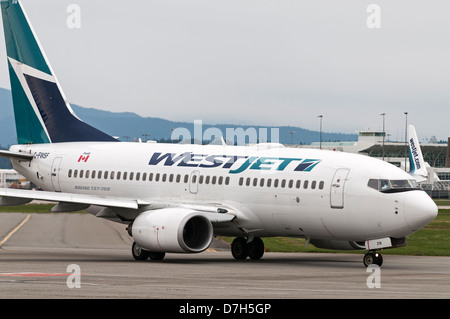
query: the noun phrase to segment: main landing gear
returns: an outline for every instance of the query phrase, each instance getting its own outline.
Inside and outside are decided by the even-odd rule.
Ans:
[[[248,257],[251,259],[260,259],[264,254],[265,249],[263,241],[258,237],[254,237],[249,240],[243,237],[238,237],[233,240],[231,247],[231,252],[234,258],[238,260],[243,260]]]
[[[379,266],[381,266],[383,262],[383,258],[381,254],[373,250],[366,252],[363,258],[363,262],[366,267],[367,267],[370,265],[375,264]]]
[[[132,254],[135,260],[141,261],[143,260],[147,260],[148,258],[151,260],[162,260],[165,256],[165,252],[151,252],[143,249],[134,242],[133,241],[132,250]]]

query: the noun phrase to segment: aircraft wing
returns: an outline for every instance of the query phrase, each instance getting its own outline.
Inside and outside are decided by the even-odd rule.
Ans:
[[[95,205],[109,207],[125,208],[134,209],[138,209],[139,205],[148,204],[148,203],[133,199],[110,197],[104,197],[89,195],[70,193],[65,193],[42,191],[11,189],[0,188],[0,194],[2,197],[0,200],[0,205],[5,206],[13,205],[14,200],[19,202],[22,200],[26,203],[34,199],[47,201],[80,204]]]
[[[118,218],[113,210],[120,209],[130,210],[136,212],[131,216],[137,216],[139,212],[146,210],[153,210],[177,207],[196,210],[202,213],[213,223],[229,222],[236,217],[236,210],[220,203],[197,203],[175,202],[153,201],[146,201],[138,199],[100,196],[81,194],[40,191],[0,188],[0,206],[10,206],[26,204],[34,200],[41,200],[59,203],[51,210],[54,212],[67,212],[85,209],[92,205],[106,208],[96,216],[107,218]]]

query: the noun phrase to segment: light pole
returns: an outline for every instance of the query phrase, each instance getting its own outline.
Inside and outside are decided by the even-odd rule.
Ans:
[[[290,131],[291,137],[291,145],[293,145],[293,136],[295,133],[295,131]]]
[[[383,135],[382,152],[382,158],[384,162],[385,154],[385,117],[386,113],[382,113],[380,114],[383,118]]]
[[[404,112],[405,116],[405,171],[407,171],[406,164],[407,166],[407,159],[408,151],[407,153],[408,147],[407,133],[408,123],[408,112]]]
[[[319,115],[318,117],[320,118],[320,148],[322,151],[322,123],[323,115]]]

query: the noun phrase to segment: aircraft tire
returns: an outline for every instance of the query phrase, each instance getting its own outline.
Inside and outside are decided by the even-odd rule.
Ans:
[[[150,255],[150,252],[147,251],[138,246],[135,242],[133,242],[132,249],[132,254],[134,259],[140,261],[148,259]]]
[[[234,258],[238,260],[243,260],[247,258],[248,256],[248,251],[247,240],[242,237],[238,237],[233,240],[233,241],[231,245],[231,251]]]
[[[149,256],[150,260],[163,260],[165,256],[165,252],[149,252]]]
[[[261,238],[257,237],[255,237],[251,242],[247,243],[248,254],[249,258],[254,259],[261,259],[264,254],[264,244]]]
[[[369,251],[364,255],[363,260],[364,265],[367,267],[373,264],[380,266],[383,264],[383,258],[381,254],[373,251]]]

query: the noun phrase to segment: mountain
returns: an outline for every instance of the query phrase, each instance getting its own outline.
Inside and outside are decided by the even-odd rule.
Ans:
[[[92,108],[86,108],[76,105],[70,104],[77,116],[87,123],[123,141],[129,140],[131,141],[140,138],[144,140],[150,139],[159,141],[163,140],[168,141],[171,137],[172,132],[185,132],[185,138],[189,137],[194,138],[194,134],[198,132],[204,137],[205,142],[210,142],[206,135],[219,129],[228,143],[239,142],[238,138],[233,137],[240,131],[246,134],[255,133],[255,138],[259,136],[260,142],[274,141],[270,130],[276,127],[254,126],[241,126],[230,124],[224,124],[212,125],[204,124],[194,130],[194,123],[182,122],[176,122],[160,118],[146,117],[142,117],[134,113],[128,112],[114,112],[104,111]],[[0,88],[0,148],[6,148],[15,143],[16,139],[11,93],[9,90]],[[278,127],[279,142],[285,144],[307,144],[319,141],[319,132],[307,130],[299,127],[287,126]],[[357,134],[325,133],[322,134],[322,141],[353,141],[357,139]],[[252,142],[252,139],[247,138],[246,142]]]

